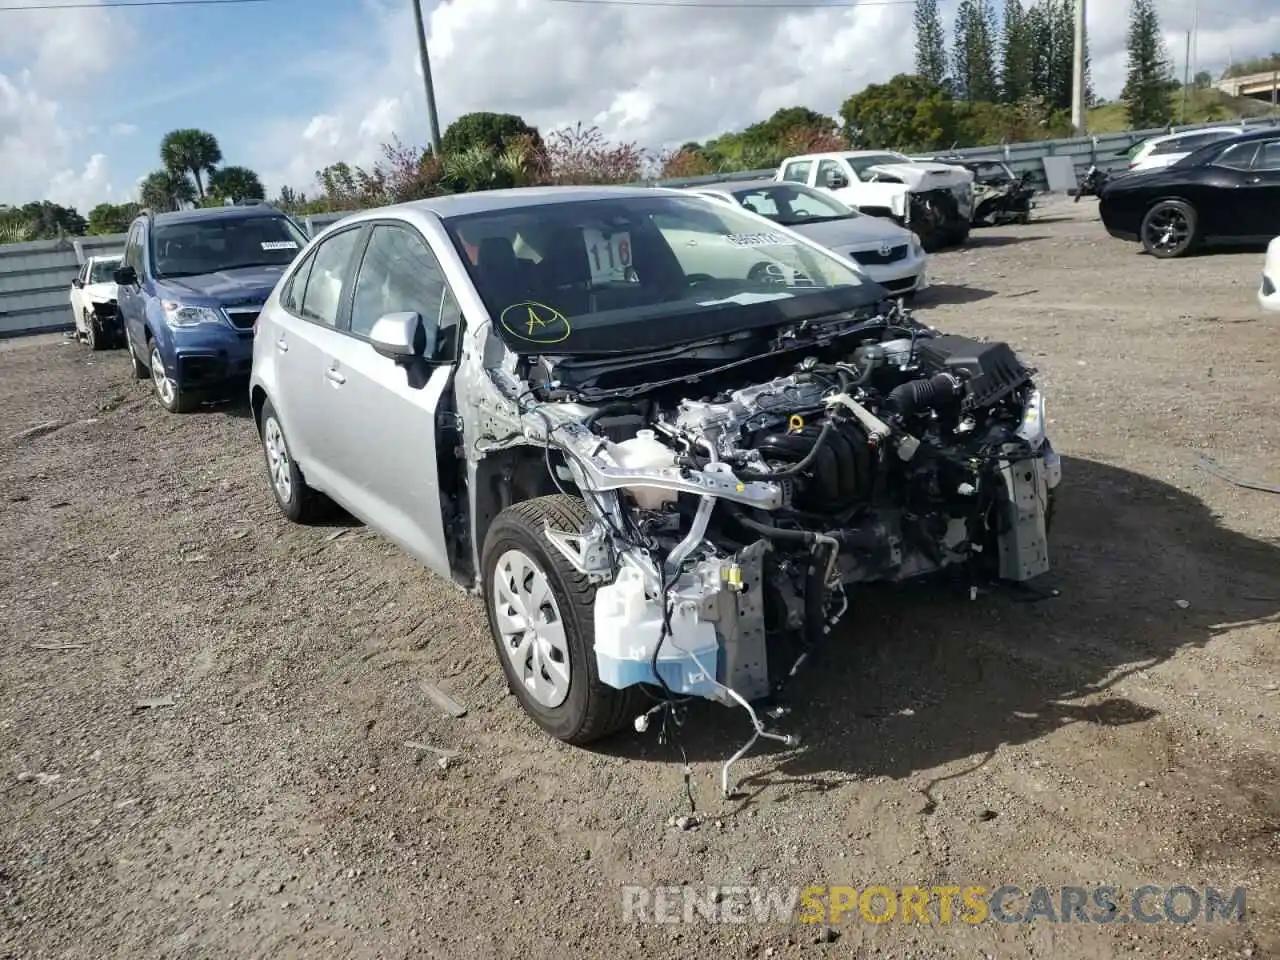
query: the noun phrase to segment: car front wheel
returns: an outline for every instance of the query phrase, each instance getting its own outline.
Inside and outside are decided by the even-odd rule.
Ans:
[[[1173,258],[1181,256],[1192,248],[1196,240],[1197,216],[1193,207],[1180,200],[1165,200],[1154,205],[1146,214],[1141,224],[1141,239],[1145,252],[1157,258]]]
[[[153,340],[150,344],[150,375],[157,399],[163,408],[172,413],[185,413],[194,410],[199,403],[189,394],[185,394],[180,390],[177,382],[166,369],[158,344]]]
[[[543,533],[545,525],[576,534],[590,519],[584,502],[574,497],[554,495],[517,503],[500,512],[489,529],[482,555],[482,580],[489,622],[497,654],[509,686],[528,715],[549,735],[573,745],[597,740],[627,726],[644,708],[640,688],[616,689],[600,682],[595,657],[594,614],[595,587],[550,546]]]

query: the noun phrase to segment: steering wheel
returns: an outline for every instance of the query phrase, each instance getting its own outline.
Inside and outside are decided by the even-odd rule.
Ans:
[[[748,273],[747,279],[755,283],[770,284],[785,284],[786,280],[781,268],[778,264],[765,261],[760,261],[751,267]]]

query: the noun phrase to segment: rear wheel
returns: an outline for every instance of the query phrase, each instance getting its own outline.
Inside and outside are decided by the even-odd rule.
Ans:
[[[1154,205],[1146,214],[1141,224],[1141,238],[1144,250],[1156,258],[1175,258],[1187,253],[1194,245],[1196,240],[1197,218],[1194,208],[1181,200],[1165,200]]]
[[[552,495],[518,503],[500,512],[490,528],[482,552],[482,580],[489,622],[497,653],[509,686],[528,715],[546,732],[565,743],[584,744],[623,729],[644,707],[640,688],[616,689],[600,682],[595,656],[594,613],[595,587],[550,546],[543,533],[545,523],[562,531],[582,531],[590,517],[584,503],[575,497]]]
[[[273,494],[279,508],[286,518],[294,523],[309,524],[325,519],[330,510],[330,501],[322,494],[308,486],[303,475],[293,458],[278,416],[268,399],[264,404],[260,415],[262,443]]]

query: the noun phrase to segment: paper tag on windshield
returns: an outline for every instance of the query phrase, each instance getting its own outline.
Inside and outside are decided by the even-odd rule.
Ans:
[[[266,241],[259,244],[263,250],[294,250],[298,249],[298,244],[294,241],[289,240],[285,241]]]
[[[622,231],[614,233],[606,238],[601,231],[584,227],[582,234],[591,274],[591,282],[595,284],[626,281],[628,268],[632,265],[631,238],[629,232]]]
[[[796,245],[795,241],[778,233],[770,232],[748,234],[732,235],[725,236],[728,242],[735,245],[744,247],[767,246],[791,246]]]

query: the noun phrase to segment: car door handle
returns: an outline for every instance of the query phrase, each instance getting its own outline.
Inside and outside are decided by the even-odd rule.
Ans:
[[[333,382],[340,385],[346,383],[346,378],[341,372],[334,368],[330,368],[326,370],[326,377]]]
[[[276,342],[277,347],[280,352],[288,352],[289,347],[284,337],[279,337]]]

